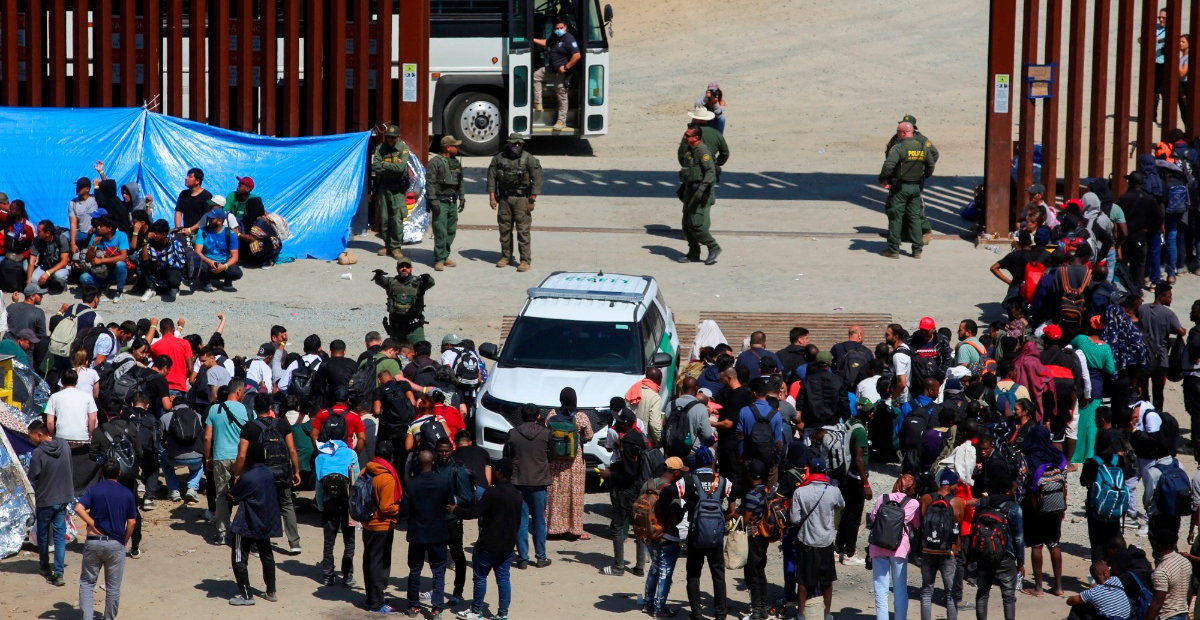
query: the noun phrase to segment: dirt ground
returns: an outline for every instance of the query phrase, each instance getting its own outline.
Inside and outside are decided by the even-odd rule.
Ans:
[[[715,2],[614,0],[611,135],[587,143],[532,140],[526,148],[541,157],[549,179],[535,216],[533,270],[522,275],[490,265],[499,257],[494,219],[482,190],[484,159],[467,160],[468,204],[454,251],[460,267],[442,272],[429,296],[427,339],[453,331],[481,342],[498,338],[501,316],[517,312],[528,288],[558,269],[655,275],[679,322],[694,321],[701,310],[794,312],[889,311],[903,324],[931,314],[941,326],[966,318],[997,319],[1004,287],[986,272],[999,256],[952,237],[967,229],[957,215],[981,174],[987,23],[986,3],[975,0],[808,0]],[[320,531],[315,511],[301,508],[303,553],[297,557],[278,556],[280,602],[234,612],[224,600],[234,593],[228,550],[206,544],[212,530],[199,509],[162,502],[146,516],[145,556],[128,562],[122,592],[122,618],[340,618],[361,616],[362,591],[319,587]],[[310,260],[247,273],[236,294],[188,295],[169,307],[158,301],[101,305],[105,318],[187,317],[189,331],[206,334],[216,326],[216,312],[229,315],[226,337],[233,354],[252,354],[274,323],[285,325],[297,344],[309,333],[346,340],[353,354],[383,316],[383,296],[369,281],[372,268],[392,269],[391,261],[376,257],[377,238],[363,235],[350,244],[361,262],[352,269]],[[551,568],[515,572],[511,618],[603,618],[634,611],[643,584],[636,577],[604,577],[596,573],[609,559],[607,493],[588,495],[586,542],[550,542]],[[709,81],[720,81],[729,99],[727,135],[733,155],[721,181],[712,227],[725,252],[716,267],[674,264],[685,248],[680,235],[675,150],[692,103]],[[926,196],[930,219],[940,235],[919,261],[881,259],[884,193],[875,181],[889,135],[902,115],[912,113],[943,154]],[[70,547],[66,588],[53,588],[37,576],[36,556],[25,552],[0,562],[0,614],[12,618],[76,618],[79,546]],[[868,572],[846,568],[835,586],[834,615],[838,620],[865,620],[875,613]],[[1065,528],[1067,590],[1078,591],[1086,574],[1086,537],[1077,512]],[[1021,617],[1039,620],[1066,617],[1063,599],[1017,597]],[[403,596],[406,545],[398,532],[389,592]],[[739,570],[727,575],[734,612],[744,614],[748,596]],[[1200,278],[1183,277],[1176,289],[1179,309],[1200,296]],[[432,240],[409,249],[421,273],[430,270]],[[777,597],[782,581],[779,551],[769,559],[770,597]],[[672,607],[686,600],[681,562],[670,599]],[[888,471],[872,475],[876,494],[891,489]],[[909,570],[910,598],[918,598],[919,571]],[[1182,412],[1180,391],[1168,394],[1168,410]],[[490,585],[487,609],[494,610],[497,592]],[[994,594],[991,615],[999,618],[1000,598]],[[263,585],[252,561],[253,583]],[[66,298],[46,299],[52,309]],[[908,617],[920,613],[914,600]]]

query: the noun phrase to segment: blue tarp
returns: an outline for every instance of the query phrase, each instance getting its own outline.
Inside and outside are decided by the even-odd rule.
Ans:
[[[226,130],[135,109],[0,108],[0,130],[6,138],[0,142],[0,191],[25,201],[32,219],[50,219],[60,225],[67,225],[66,205],[73,196],[76,178],[96,176],[91,163],[103,159],[107,174],[121,184],[135,179],[155,203],[155,216],[173,222],[173,209],[188,169],[198,167],[205,171],[205,189],[224,196],[236,187],[235,175],[255,178],[255,193],[263,198],[266,209],[287,218],[292,236],[285,244],[284,252],[305,258],[334,259],[346,246],[351,220],[363,197],[370,132],[306,138],[274,138]]]

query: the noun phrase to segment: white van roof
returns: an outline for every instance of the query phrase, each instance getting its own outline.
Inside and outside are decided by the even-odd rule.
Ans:
[[[657,285],[652,277],[617,274],[603,274],[580,272],[562,272],[551,274],[536,287],[528,289],[528,297],[522,316],[584,321],[633,322],[641,319],[646,307],[657,293]]]

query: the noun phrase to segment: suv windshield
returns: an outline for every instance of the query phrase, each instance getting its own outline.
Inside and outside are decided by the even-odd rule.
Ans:
[[[635,323],[620,323],[576,321],[530,317],[522,317],[514,325],[504,345],[499,363],[503,367],[523,367],[565,370],[611,372],[638,374],[643,372],[642,348],[638,329]]]

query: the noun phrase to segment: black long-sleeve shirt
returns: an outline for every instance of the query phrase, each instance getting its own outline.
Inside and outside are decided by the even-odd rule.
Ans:
[[[496,482],[486,490],[478,502],[473,506],[455,506],[454,515],[463,519],[480,519],[479,536],[475,544],[476,548],[495,553],[511,553],[516,544],[521,515],[522,495],[508,480]]]
[[[1164,218],[1162,208],[1154,197],[1139,187],[1126,192],[1117,199],[1117,203],[1125,213],[1127,221],[1128,235],[1132,236],[1139,232],[1156,233],[1162,228]]]

